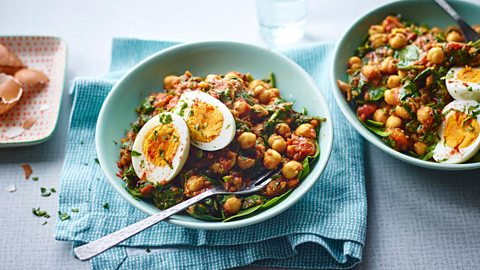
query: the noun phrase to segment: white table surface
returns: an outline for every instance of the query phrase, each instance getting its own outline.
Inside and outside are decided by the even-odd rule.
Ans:
[[[50,35],[62,37],[69,45],[67,79],[59,123],[55,135],[47,142],[37,146],[13,149],[0,149],[0,253],[0,269],[88,269],[90,264],[77,261],[70,253],[70,244],[54,241],[54,222],[51,218],[46,226],[42,226],[43,219],[36,218],[31,213],[31,208],[40,206],[52,213],[56,213],[58,194],[45,199],[40,196],[39,187],[59,187],[59,176],[63,163],[71,101],[67,91],[76,76],[94,76],[105,74],[109,68],[111,39],[115,37],[131,37],[177,41],[232,40],[266,46],[258,32],[254,1],[196,1],[192,0],[160,1],[156,0],[141,1],[113,0],[109,1],[77,0],[62,1],[46,0],[40,1],[17,0],[13,1],[1,0],[0,5],[0,35]],[[480,248],[480,215],[478,173],[436,173],[406,165],[389,157],[367,143],[366,149],[367,165],[367,184],[369,204],[369,226],[363,263],[355,269],[405,269],[408,264],[422,269],[433,267],[439,269],[472,268],[480,266],[479,254]],[[302,42],[325,41],[337,41],[348,26],[362,14],[384,2],[380,0],[360,1],[339,0],[333,1],[316,1],[310,0],[307,34]],[[24,180],[20,163],[30,163],[40,180],[36,182]],[[421,219],[426,215],[438,215],[438,224],[422,224]],[[396,177],[394,184],[401,193],[389,194],[391,185],[386,185],[384,180]],[[18,191],[10,194],[4,190],[10,184],[16,184]],[[456,184],[445,178],[459,178],[464,187],[457,188]],[[438,191],[444,200],[431,200],[429,196]],[[477,221],[476,226],[460,220],[466,216]],[[421,202],[417,207],[407,202],[412,199]],[[444,213],[462,206],[462,210],[458,212]],[[394,200],[403,202],[394,204]]]

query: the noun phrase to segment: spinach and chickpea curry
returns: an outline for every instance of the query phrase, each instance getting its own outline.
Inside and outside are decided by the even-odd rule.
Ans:
[[[188,214],[199,219],[211,221],[226,221],[236,218],[246,216],[270,207],[280,200],[296,187],[309,174],[311,163],[315,161],[319,153],[318,139],[322,118],[308,115],[306,109],[301,112],[293,111],[293,103],[282,98],[279,91],[275,86],[275,81],[272,73],[268,79],[258,80],[247,74],[232,72],[222,75],[212,74],[205,77],[195,77],[188,71],[180,76],[171,75],[164,78],[164,92],[154,93],[147,97],[136,110],[138,117],[121,141],[120,159],[117,164],[120,170],[118,174],[126,183],[126,188],[133,196],[153,201],[156,207],[163,210],[216,186],[220,186],[229,191],[238,191],[247,186],[259,175],[269,170],[281,168],[281,172],[260,193],[242,197],[232,195],[211,197],[186,209]],[[214,151],[205,151],[191,145],[185,165],[174,179],[168,182],[154,183],[136,174],[132,164],[132,146],[142,126],[154,116],[166,111],[174,111],[182,101],[182,95],[192,91],[201,91],[222,102],[233,116],[236,129],[234,138],[225,148]]]
[[[480,41],[467,43],[459,30],[453,26],[443,30],[437,27],[429,28],[424,25],[417,25],[402,19],[400,15],[396,16],[387,16],[379,25],[371,25],[365,40],[357,49],[354,55],[349,59],[347,72],[348,78],[346,82],[337,80],[339,87],[356,110],[357,116],[366,127],[379,136],[389,145],[396,150],[424,160],[432,160],[433,152],[439,139],[438,130],[442,122],[442,109],[453,100],[446,87],[447,74],[452,67],[463,67],[468,72],[470,67],[480,66]],[[475,26],[476,31],[480,33],[480,26]]]

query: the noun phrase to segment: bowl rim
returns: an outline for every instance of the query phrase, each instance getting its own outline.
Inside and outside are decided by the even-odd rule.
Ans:
[[[173,54],[177,51],[194,49],[200,46],[240,46],[250,50],[257,50],[265,54],[269,54],[273,57],[277,57],[284,61],[301,74],[311,88],[318,99],[318,105],[324,107],[324,112],[322,116],[329,120],[321,124],[327,126],[325,135],[323,140],[328,140],[325,144],[322,155],[326,155],[322,163],[319,159],[314,166],[319,169],[310,172],[310,173],[295,190],[299,191],[296,193],[291,193],[288,197],[288,204],[285,199],[273,207],[251,217],[243,219],[226,222],[212,222],[199,220],[195,222],[175,218],[176,214],[165,220],[172,224],[194,229],[213,230],[230,229],[242,227],[255,224],[271,218],[283,212],[296,203],[316,182],[320,177],[328,163],[333,146],[333,141],[334,137],[332,117],[326,99],[309,74],[293,61],[285,56],[271,50],[250,44],[230,41],[202,41],[200,42],[194,42],[178,44],[159,51],[145,58],[133,67],[119,79],[105,99],[100,110],[97,120],[95,142],[98,159],[103,172],[111,186],[130,204],[141,211],[149,215],[157,214],[157,211],[152,211],[143,205],[146,201],[138,201],[122,187],[118,183],[119,179],[108,172],[106,158],[101,150],[102,143],[99,134],[103,133],[101,123],[108,117],[106,113],[106,106],[113,97],[114,93],[121,87],[122,83],[134,76],[139,68],[148,63],[156,61],[156,57],[161,57],[166,54]]]
[[[397,151],[377,139],[379,138],[361,124],[359,120],[351,115],[352,110],[340,90],[337,84],[337,78],[335,77],[336,61],[339,57],[341,48],[343,44],[349,41],[348,37],[361,23],[378,13],[392,8],[400,4],[412,4],[425,1],[419,0],[403,0],[401,1],[395,1],[375,8],[363,14],[347,29],[335,47],[333,58],[330,71],[332,75],[330,83],[332,84],[333,93],[337,104],[343,114],[354,128],[368,141],[384,152],[397,159],[407,163],[425,168],[439,170],[447,170],[451,171],[468,170],[476,169],[480,168],[480,162],[456,164],[448,164],[422,160]],[[476,5],[474,3],[457,0],[453,2]]]

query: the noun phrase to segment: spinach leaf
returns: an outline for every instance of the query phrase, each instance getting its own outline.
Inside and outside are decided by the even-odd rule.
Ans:
[[[259,206],[261,206],[260,209],[265,209],[269,208],[273,206],[279,202],[285,197],[292,192],[293,189],[291,189],[286,192],[282,194],[279,196],[272,198],[265,203]]]
[[[310,164],[311,164],[318,158],[320,151],[320,147],[317,142],[316,145],[316,151],[314,155],[315,156],[307,156],[302,163],[303,168],[300,172],[298,176],[299,180],[303,180],[310,172]]]
[[[413,45],[408,45],[402,49],[398,51],[397,50],[396,57],[400,60],[397,64],[397,68],[403,70],[408,70],[421,68],[419,66],[415,66],[414,63],[415,62],[419,60],[420,52],[419,48],[417,46]]]
[[[378,122],[368,119],[370,120],[367,120],[368,123],[374,126],[379,127],[384,127],[384,124],[382,122]]]
[[[376,134],[381,137],[387,137],[391,134],[390,132],[386,132],[384,128],[379,127],[371,125],[368,125],[368,124],[364,122],[359,119],[360,122],[368,129]]]
[[[371,101],[377,101],[383,98],[384,97],[384,93],[386,89],[386,87],[380,87],[378,88],[374,88],[369,90],[368,93],[368,100]]]

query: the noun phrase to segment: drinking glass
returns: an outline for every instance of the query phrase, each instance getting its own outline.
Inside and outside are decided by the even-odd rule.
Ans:
[[[286,45],[294,43],[300,40],[304,35],[307,16],[307,0],[256,0],[258,22],[260,27],[260,33],[269,44],[276,46]]]

